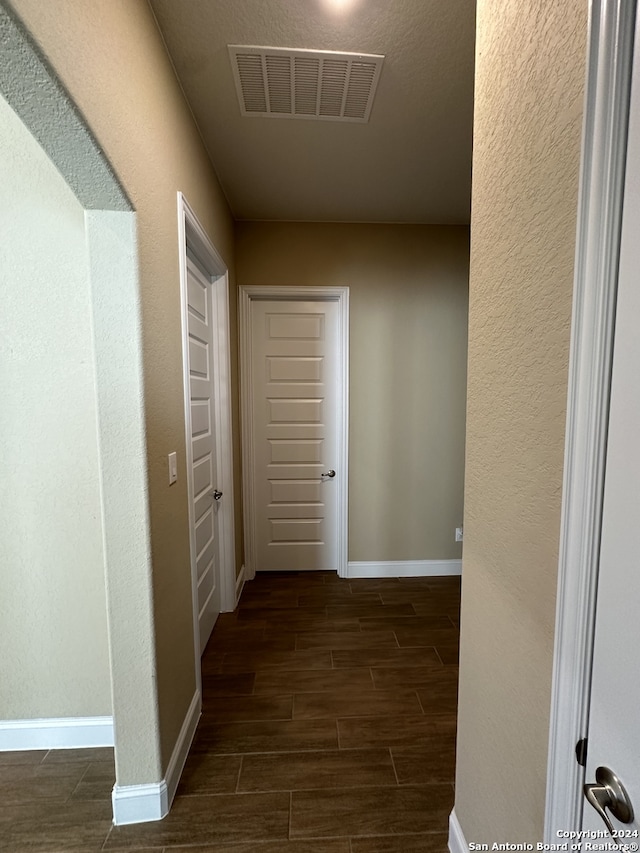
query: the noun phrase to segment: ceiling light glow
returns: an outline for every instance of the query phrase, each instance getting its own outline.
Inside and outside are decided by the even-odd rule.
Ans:
[[[344,13],[349,11],[355,7],[359,0],[323,0],[323,4],[331,11],[338,13]]]

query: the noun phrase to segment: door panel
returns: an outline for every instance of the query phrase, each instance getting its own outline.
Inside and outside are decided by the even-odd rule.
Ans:
[[[339,308],[337,302],[253,300],[251,304],[251,340],[252,344],[251,383],[253,404],[254,480],[254,505],[256,540],[256,570],[292,570],[337,569],[337,498],[335,481],[321,475],[337,465],[338,324]]]
[[[322,448],[322,440],[290,439],[269,439],[268,443],[271,455],[270,460],[271,464],[280,463],[305,463],[313,465],[321,462]]]
[[[273,382],[322,382],[322,359],[318,357],[269,357],[267,360],[269,380]]]
[[[192,466],[191,478],[193,487],[192,502],[193,536],[198,584],[198,614],[201,654],[204,649],[220,611],[220,593],[217,519],[218,503],[211,497],[216,485],[216,464],[212,374],[213,341],[212,333],[211,285],[195,264],[187,259],[188,337]]]
[[[640,843],[640,738],[638,728],[638,711],[640,704],[640,575],[638,563],[640,548],[640,296],[637,271],[640,266],[640,247],[637,236],[640,231],[640,76],[639,50],[636,46],[633,70],[627,168],[625,183],[620,267],[616,319],[606,468],[589,727],[586,782],[594,783],[597,767],[608,766],[620,779],[627,790],[636,813],[635,820],[628,825],[611,818],[615,828],[622,832],[636,833],[635,837],[619,839],[624,843]],[[606,828],[602,819],[585,800],[583,816],[583,829],[596,832]]]

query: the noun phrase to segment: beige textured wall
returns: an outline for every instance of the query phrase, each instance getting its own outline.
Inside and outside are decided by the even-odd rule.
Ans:
[[[143,0],[63,0],[47,4],[36,0],[17,0],[12,4],[43,51],[89,124],[132,202],[136,212],[143,332],[143,357],[151,544],[153,560],[153,604],[155,625],[156,667],[162,765],[166,766],[195,689],[195,679],[186,486],[176,192],[181,189],[228,265],[233,266],[233,224],[229,210],[172,70],[148,4]],[[167,453],[178,450],[179,482],[168,487]],[[135,777],[135,767],[129,763],[119,778],[120,785],[154,780]],[[144,756],[137,756],[137,766],[148,766]],[[135,655],[136,637],[132,628],[131,647]]]
[[[0,400],[0,446],[2,450],[0,485],[0,720],[111,715],[111,699],[100,501],[90,293],[83,210],[61,176],[14,111],[0,97]]]
[[[244,285],[350,286],[350,460],[349,483],[349,559],[355,561],[380,561],[460,558],[460,545],[454,542],[455,527],[462,523],[468,272],[468,228],[454,226],[360,225],[238,222],[236,257],[238,283]]]
[[[542,840],[545,794],[569,341],[586,46],[587,3],[583,0],[512,0],[479,0],[478,17],[473,196],[472,202],[468,385],[462,626],[456,813],[468,842],[537,842]]]

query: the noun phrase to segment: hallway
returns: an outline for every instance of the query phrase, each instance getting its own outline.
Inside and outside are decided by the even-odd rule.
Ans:
[[[99,850],[167,853],[178,849],[198,853],[445,853],[449,815],[453,804],[454,759],[460,578],[418,578],[344,581],[332,573],[262,574],[246,585],[237,611],[219,618],[203,659],[203,712],[172,811],[162,822],[111,828],[110,797],[114,770],[109,750],[0,754],[0,783],[5,807],[0,819],[0,849],[18,853],[92,853]]]

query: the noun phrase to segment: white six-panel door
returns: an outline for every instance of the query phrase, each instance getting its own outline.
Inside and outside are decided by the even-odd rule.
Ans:
[[[220,567],[219,563],[217,517],[219,502],[214,496],[217,489],[214,404],[212,376],[213,364],[213,344],[212,289],[209,281],[191,260],[187,258],[188,351],[192,462],[192,517],[195,528],[195,554],[198,591],[197,595],[200,642],[200,652],[203,652],[220,611]]]
[[[252,402],[253,476],[253,504],[255,540],[255,567],[257,571],[338,569],[338,515],[337,484],[347,473],[338,469],[338,353],[339,307],[336,301],[308,301],[254,300],[251,304],[251,354],[250,377]]]

